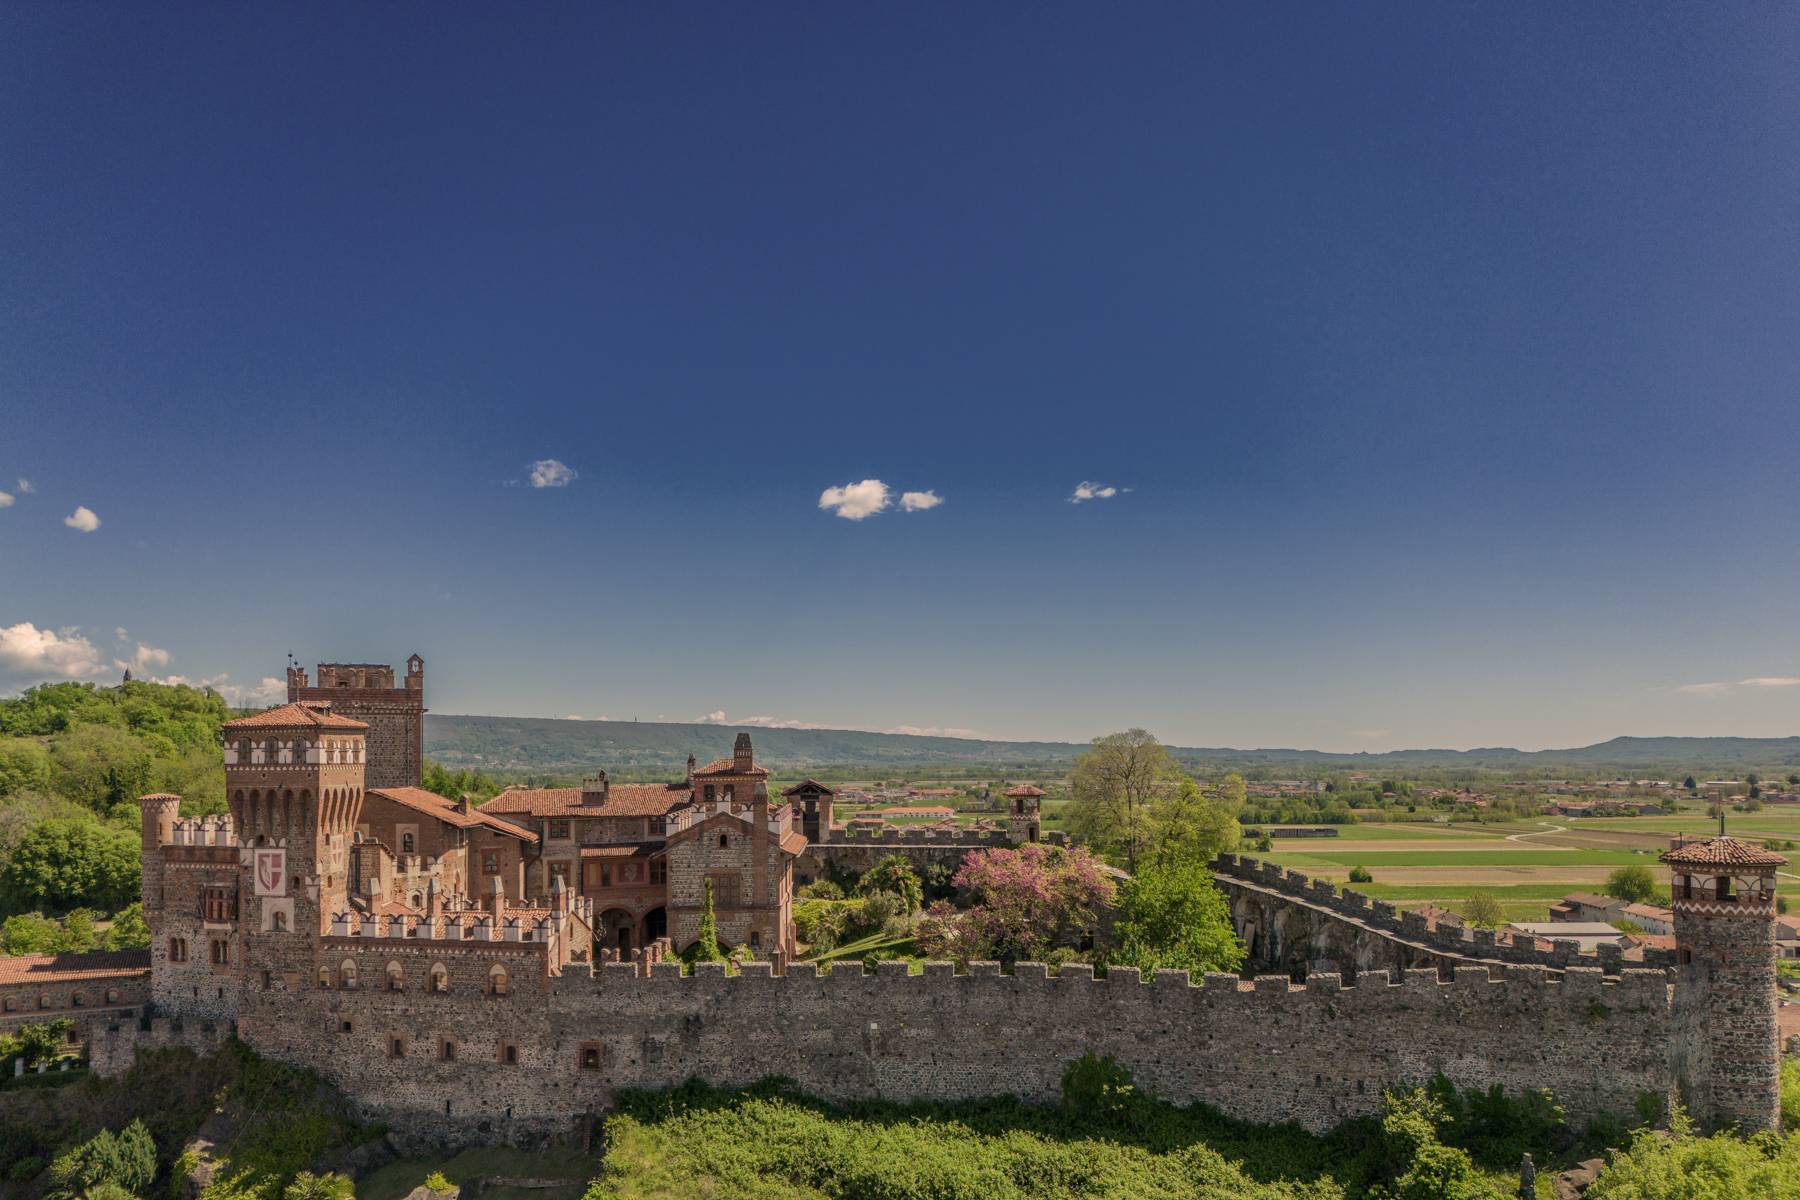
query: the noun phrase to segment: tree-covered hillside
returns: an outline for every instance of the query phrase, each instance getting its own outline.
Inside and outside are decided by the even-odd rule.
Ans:
[[[142,923],[129,913],[139,889],[139,795],[157,790],[182,793],[189,814],[224,810],[224,792],[218,728],[231,712],[216,691],[133,681],[116,687],[69,683],[43,685],[0,703],[0,917],[8,918],[0,939],[14,953],[93,946],[92,913],[128,913],[121,926],[134,932]]]

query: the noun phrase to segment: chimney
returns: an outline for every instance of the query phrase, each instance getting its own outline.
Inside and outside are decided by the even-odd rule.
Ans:
[[[436,878],[428,881],[425,897],[425,913],[428,918],[435,918],[439,915],[440,899]]]
[[[595,776],[583,780],[582,789],[582,804],[587,805],[605,805],[609,791],[609,782],[607,772],[602,768]]]
[[[696,760],[694,755],[690,753],[687,758],[686,771],[686,778],[689,785],[691,786],[696,766]]]
[[[733,757],[733,770],[740,773],[747,773],[754,765],[752,745],[750,735],[746,732],[740,732],[737,736],[734,744]]]
[[[460,793],[459,799],[455,803],[454,807],[457,812],[468,816],[472,811],[473,805],[470,793]]]
[[[505,902],[505,893],[502,878],[497,875],[493,878],[490,900],[490,912],[497,930],[504,916]]]

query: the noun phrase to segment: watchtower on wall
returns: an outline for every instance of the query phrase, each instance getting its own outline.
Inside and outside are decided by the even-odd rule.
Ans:
[[[415,653],[406,660],[404,678],[397,684],[392,665],[359,663],[319,663],[315,683],[303,668],[290,666],[287,673],[289,702],[328,703],[333,712],[364,722],[368,727],[366,785],[371,788],[419,786],[421,781],[424,704],[423,659]]]
[[[277,984],[296,991],[312,974],[317,960],[317,941],[331,915],[347,908],[350,846],[364,796],[368,725],[323,706],[289,704],[224,724],[226,789],[240,852],[241,924],[246,965],[258,974],[245,982],[264,991]]]
[[[1009,835],[1012,841],[1019,843],[1036,842],[1040,839],[1041,824],[1040,807],[1044,791],[1027,783],[1010,789],[1004,793],[1009,802]]]
[[[1735,1125],[1744,1132],[1780,1127],[1779,1032],[1777,1005],[1775,870],[1788,862],[1784,857],[1722,834],[1717,838],[1677,845],[1660,857],[1671,870],[1676,953],[1677,1069],[1691,1110],[1714,1126]]]
[[[817,843],[828,840],[831,828],[835,792],[817,781],[809,778],[783,791],[782,796],[792,807],[799,820],[801,831],[810,843]]]

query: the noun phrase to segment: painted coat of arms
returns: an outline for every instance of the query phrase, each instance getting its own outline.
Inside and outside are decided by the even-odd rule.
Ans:
[[[286,892],[285,848],[257,848],[254,853],[253,873],[255,894],[259,896],[284,896]]]

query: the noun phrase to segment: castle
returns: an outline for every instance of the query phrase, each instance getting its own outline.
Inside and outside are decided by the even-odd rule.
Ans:
[[[746,733],[726,756],[664,784],[611,784],[603,771],[578,788],[510,790],[477,808],[420,790],[410,719],[423,711],[422,662],[407,669],[421,684],[396,705],[386,668],[320,668],[321,689],[296,685],[291,702],[226,724],[224,758],[230,817],[184,821],[175,795],[143,797],[143,902],[154,939],[144,1020],[113,1022],[92,1039],[96,1069],[119,1071],[142,1045],[213,1045],[230,1030],[264,1055],[313,1068],[406,1139],[532,1140],[575,1133],[625,1087],[673,1086],[697,1075],[724,1086],[782,1074],[824,1098],[957,1099],[999,1094],[1054,1100],[1064,1063],[1089,1051],[1111,1055],[1168,1100],[1208,1102],[1244,1118],[1325,1128],[1377,1109],[1384,1088],[1445,1075],[1462,1086],[1549,1087],[1575,1120],[1632,1112],[1645,1096],[1683,1099],[1702,1121],[1756,1130],[1780,1122],[1774,984],[1774,871],[1785,859],[1726,836],[1671,849],[1677,952],[1668,964],[1502,950],[1481,941],[1436,942],[1363,898],[1244,860],[1220,860],[1220,877],[1244,931],[1284,973],[1243,978],[1066,966],[988,964],[819,968],[797,961],[791,909],[797,867],[838,853],[962,854],[966,844],[923,835],[849,838],[831,824],[831,789],[809,780],[773,799]],[[662,960],[693,941],[710,884],[720,940],[751,952],[740,970]],[[1037,788],[1013,790],[1007,841],[1039,837]],[[378,696],[361,707],[356,670]],[[1370,934],[1367,945],[1341,935],[1338,925]]]

